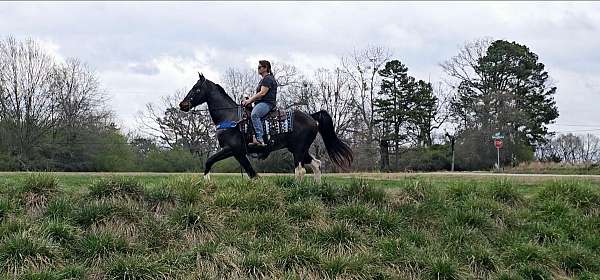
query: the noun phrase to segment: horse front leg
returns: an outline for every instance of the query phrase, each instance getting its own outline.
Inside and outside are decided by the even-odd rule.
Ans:
[[[227,158],[233,155],[233,153],[232,149],[228,148],[224,148],[211,156],[208,158],[205,164],[204,178],[207,180],[210,180],[210,169],[212,168],[213,164],[217,162]]]
[[[240,153],[234,155],[236,159],[244,169],[250,178],[254,178],[257,177],[257,173],[254,170],[250,162],[245,154]]]

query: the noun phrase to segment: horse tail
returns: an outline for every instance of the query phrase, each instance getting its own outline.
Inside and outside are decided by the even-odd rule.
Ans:
[[[318,122],[318,129],[324,141],[325,146],[328,154],[331,159],[335,164],[343,169],[349,169],[352,163],[353,159],[353,153],[349,146],[345,143],[340,140],[334,131],[333,120],[326,110],[322,110],[312,114],[310,116]]]

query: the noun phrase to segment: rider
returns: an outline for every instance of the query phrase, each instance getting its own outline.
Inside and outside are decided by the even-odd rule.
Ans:
[[[252,111],[251,116],[252,121],[255,131],[255,136],[251,145],[266,146],[266,145],[263,141],[263,136],[264,132],[261,120],[276,104],[277,90],[277,82],[272,73],[270,61],[260,59],[258,67],[258,73],[262,78],[259,83],[255,95],[241,102],[243,107],[256,102]]]

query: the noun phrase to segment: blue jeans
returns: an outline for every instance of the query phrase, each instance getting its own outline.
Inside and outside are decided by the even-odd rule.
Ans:
[[[256,135],[256,139],[261,142],[263,142],[263,134],[264,136],[263,126],[261,120],[272,108],[274,106],[266,102],[256,103],[251,113],[251,118],[255,131]]]

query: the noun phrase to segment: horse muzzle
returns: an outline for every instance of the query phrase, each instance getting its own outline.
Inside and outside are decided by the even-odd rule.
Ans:
[[[179,106],[181,111],[188,112],[191,108],[191,103],[188,101],[184,101],[179,104]]]

